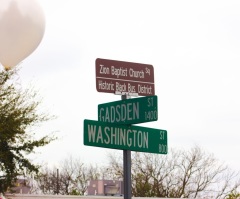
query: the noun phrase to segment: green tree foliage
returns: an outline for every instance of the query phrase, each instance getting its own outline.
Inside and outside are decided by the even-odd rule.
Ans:
[[[44,146],[56,139],[56,137],[48,135],[36,140],[32,127],[34,127],[53,118],[47,114],[39,113],[38,108],[40,104],[40,100],[36,100],[37,93],[32,89],[23,90],[15,78],[17,71],[15,70],[4,71],[6,70],[0,72],[0,185],[0,192],[5,192],[7,188],[12,186],[17,176],[22,175],[24,171],[33,172],[37,172],[40,166],[32,164],[26,156],[33,153],[36,148]]]
[[[227,199],[239,199],[240,197],[240,193],[236,193],[236,191],[233,191],[233,192],[229,194],[226,198]]]

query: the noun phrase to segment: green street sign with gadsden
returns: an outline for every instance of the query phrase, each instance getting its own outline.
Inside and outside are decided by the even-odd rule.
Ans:
[[[142,97],[130,99],[127,99],[101,104],[98,105],[98,121],[99,121],[118,124],[134,124],[147,122],[156,121],[158,118],[158,109],[157,96],[148,96],[146,97]]]
[[[154,153],[161,154],[167,154],[168,150],[167,141],[167,131],[163,130],[150,128],[131,125],[119,125],[108,123],[90,120],[84,119],[84,145],[99,147],[115,149],[128,150],[142,152]]]

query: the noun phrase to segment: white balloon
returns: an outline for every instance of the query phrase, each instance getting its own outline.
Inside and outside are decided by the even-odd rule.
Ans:
[[[36,0],[0,0],[0,62],[4,67],[6,69],[10,69],[15,66],[27,57],[37,48],[41,41],[43,37],[45,30],[45,18],[44,13],[42,9]]]

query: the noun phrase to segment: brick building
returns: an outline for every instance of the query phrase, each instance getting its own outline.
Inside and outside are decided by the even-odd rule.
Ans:
[[[124,192],[124,190],[123,181],[115,180],[91,180],[89,183],[87,191],[87,195],[103,195],[108,196],[106,195],[115,196],[122,196]]]
[[[16,184],[15,182],[15,187],[11,188],[10,192],[24,194],[29,194],[31,189],[31,187],[29,181],[25,179],[17,179]]]

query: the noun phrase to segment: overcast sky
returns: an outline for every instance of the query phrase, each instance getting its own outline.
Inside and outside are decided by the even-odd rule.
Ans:
[[[93,164],[106,162],[107,154],[111,149],[83,146],[83,119],[97,120],[97,110],[98,104],[119,100],[122,96],[106,93],[101,93],[96,91],[95,60],[100,58],[150,64],[154,66],[155,93],[158,97],[158,121],[139,124],[141,126],[168,130],[168,147],[189,149],[196,145],[213,154],[220,160],[226,162],[232,169],[240,169],[240,94],[239,90],[240,82],[240,2],[231,0],[227,1],[216,0],[196,1],[166,1],[152,0],[148,1],[138,0],[123,0],[119,1],[95,0],[39,0],[46,16],[46,27],[44,36],[38,48],[20,64],[21,69],[19,75],[23,84],[32,84],[39,92],[43,99],[43,109],[59,117],[38,131],[56,131],[59,139],[42,150],[37,159],[47,161],[51,164],[55,164],[71,155]]]

